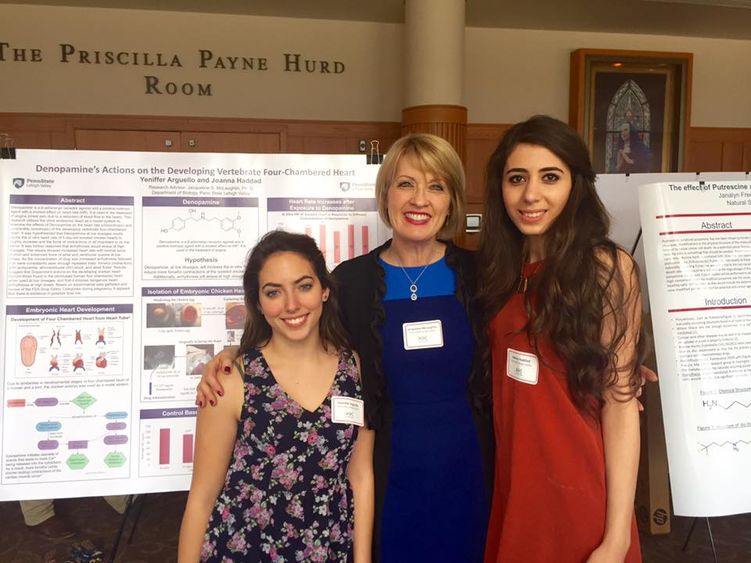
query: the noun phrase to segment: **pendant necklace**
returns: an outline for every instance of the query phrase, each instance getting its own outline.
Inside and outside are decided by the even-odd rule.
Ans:
[[[542,262],[528,263],[526,261],[528,255],[524,254],[522,260],[519,279],[516,288],[516,292],[524,294],[527,290],[529,285],[529,279],[536,275],[540,269]],[[525,273],[525,265],[527,270]]]
[[[528,278],[521,274],[516,289],[517,293],[526,293],[526,292],[528,285]]]
[[[529,284],[529,276],[524,276],[524,261],[522,258],[522,266],[519,272],[519,280],[516,284],[516,293],[527,293],[527,287]]]
[[[425,265],[417,276],[414,280],[410,277],[405,268],[400,264],[400,267],[406,278],[409,280],[410,284],[409,288],[410,294],[410,298],[413,302],[417,300],[417,294],[418,288],[417,283],[421,277],[426,271],[430,264]]]

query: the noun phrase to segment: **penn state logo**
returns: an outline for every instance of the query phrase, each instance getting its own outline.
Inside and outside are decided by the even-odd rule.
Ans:
[[[350,187],[351,187],[350,182],[340,182],[339,185],[341,191],[345,192],[349,191]]]
[[[25,179],[23,178],[14,178],[13,181],[13,186],[18,189],[22,188],[25,184]]]

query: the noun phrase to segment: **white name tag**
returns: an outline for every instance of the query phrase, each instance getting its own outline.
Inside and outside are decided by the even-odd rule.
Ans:
[[[360,399],[343,396],[332,396],[331,401],[331,419],[333,423],[349,424],[353,424],[361,427],[364,426],[364,402]]]
[[[537,356],[534,354],[518,351],[509,348],[507,351],[507,376],[524,383],[536,385],[538,381],[539,364]]]
[[[407,323],[403,323],[404,350],[412,350],[442,347],[444,345],[441,320],[426,321]]]

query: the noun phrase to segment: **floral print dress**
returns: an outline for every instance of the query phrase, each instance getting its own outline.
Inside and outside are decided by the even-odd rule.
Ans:
[[[233,453],[223,488],[218,497],[208,525],[201,556],[202,561],[233,562],[351,561],[353,537],[353,499],[345,473],[357,435],[357,426],[331,422],[331,397],[338,396],[361,399],[359,374],[352,351],[341,351],[333,384],[322,404],[314,411],[309,411],[290,398],[278,384],[261,352],[255,348],[243,357],[245,398]]]

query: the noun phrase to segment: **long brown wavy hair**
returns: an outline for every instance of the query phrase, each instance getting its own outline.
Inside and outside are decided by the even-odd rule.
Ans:
[[[342,324],[334,279],[327,269],[324,257],[310,236],[277,230],[264,235],[250,253],[243,277],[243,285],[246,310],[246,321],[238,352],[238,357],[255,347],[265,345],[272,337],[272,329],[260,311],[259,290],[259,273],[270,256],[279,252],[294,252],[309,261],[323,289],[329,289],[329,297],[323,304],[322,312],[319,323],[319,333],[322,344],[326,350],[349,347],[347,334]]]
[[[518,144],[539,145],[549,150],[564,162],[571,172],[572,189],[564,209],[544,236],[545,266],[530,281],[529,289],[525,294],[525,305],[529,319],[525,329],[536,348],[539,337],[547,337],[566,365],[569,391],[578,408],[596,419],[606,391],[611,388],[617,398],[627,400],[633,397],[641,382],[638,368],[646,353],[640,320],[641,311],[632,305],[638,302],[640,291],[637,264],[608,237],[610,219],[595,190],[595,175],[586,146],[580,136],[565,123],[547,116],[536,116],[510,127],[489,160],[487,169],[486,204],[479,246],[480,279],[478,296],[486,327],[516,289],[524,256],[524,237],[512,222],[505,209],[501,188],[507,159]],[[629,337],[629,329],[638,322],[634,354],[629,358],[618,358],[618,353]],[[628,387],[614,386],[621,373],[627,374]],[[603,343],[603,329],[608,330],[608,341]]]

